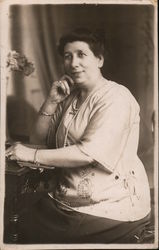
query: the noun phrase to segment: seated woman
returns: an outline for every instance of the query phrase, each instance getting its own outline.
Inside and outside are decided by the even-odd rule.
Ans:
[[[101,71],[104,61],[104,40],[100,34],[83,29],[77,29],[62,37],[59,44],[59,51],[63,58],[65,74],[60,80],[53,83],[48,96],[41,108],[37,118],[35,126],[30,138],[30,143],[44,145],[44,149],[33,149],[19,143],[13,145],[5,152],[11,159],[34,162],[38,169],[41,163],[55,168],[56,182],[55,189],[39,201],[26,213],[20,219],[19,229],[20,233],[19,243],[132,243],[137,230],[142,230],[149,220],[150,208],[150,194],[148,181],[144,167],[137,154],[139,135],[139,106],[135,99],[126,87],[104,78]]]

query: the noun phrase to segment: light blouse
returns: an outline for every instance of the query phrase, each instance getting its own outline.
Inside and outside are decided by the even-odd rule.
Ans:
[[[49,148],[60,148],[75,144],[79,150],[93,159],[93,163],[81,167],[65,168],[59,169],[58,182],[57,188],[49,195],[55,199],[61,208],[69,210],[74,210],[79,212],[122,221],[133,221],[138,220],[146,216],[150,211],[150,191],[147,176],[144,167],[137,154],[139,135],[139,124],[140,120],[139,115],[139,105],[133,96],[127,88],[121,85],[111,81],[105,80],[105,84],[93,90],[82,104],[79,109],[76,109],[76,103],[78,96],[78,90],[73,91],[69,97],[62,103],[58,107],[51,120],[47,141]]]

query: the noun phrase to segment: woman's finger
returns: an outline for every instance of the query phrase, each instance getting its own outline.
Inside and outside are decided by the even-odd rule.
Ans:
[[[12,154],[9,158],[11,160],[17,160],[15,155]]]
[[[6,149],[6,155],[9,154],[10,156],[10,152],[14,152],[16,147],[19,145],[20,145],[22,144],[18,141],[16,142],[14,142],[13,145]]]
[[[64,95],[68,94],[67,93],[67,90],[65,84],[64,85],[63,81],[59,81],[59,89],[60,87]]]
[[[69,76],[65,74],[65,75],[62,76],[61,80],[66,80],[69,86],[70,87],[71,87],[75,84],[74,83],[73,79]]]
[[[6,151],[6,155],[10,155],[13,150],[13,146],[9,147]]]
[[[11,154],[12,156],[12,151],[8,151],[10,152],[6,152],[5,156],[10,158]]]
[[[67,81],[66,80],[62,80],[62,84],[64,85],[65,89],[65,93],[66,95],[70,95],[70,88]]]
[[[14,152],[11,148],[10,150],[8,150],[5,154],[6,157],[12,160],[13,158],[14,160]]]
[[[63,81],[59,81],[58,84],[58,91],[59,95],[63,96],[63,97],[67,96],[70,92],[67,85],[68,85],[66,81],[65,82]]]

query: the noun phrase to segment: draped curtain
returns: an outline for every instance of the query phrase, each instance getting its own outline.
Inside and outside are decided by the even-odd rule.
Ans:
[[[154,42],[153,38],[154,30],[154,10],[152,5],[113,5],[91,4],[70,4],[60,5],[56,4],[44,5],[33,4],[31,5],[11,5],[9,10],[10,32],[10,49],[24,54],[34,63],[35,71],[31,76],[24,77],[17,72],[11,74],[7,92],[7,119],[10,136],[14,139],[28,138],[32,124],[34,122],[37,112],[42,104],[48,92],[52,82],[60,77],[63,72],[62,60],[57,52],[57,47],[60,36],[71,29],[76,27],[101,28],[104,30],[106,39],[107,55],[104,66],[103,71],[104,76],[108,79],[116,81],[128,87],[139,103],[141,110],[141,128],[140,135],[139,154],[143,161],[150,175],[153,167],[153,151],[152,120],[154,108],[153,104],[154,84],[153,86],[154,50]]]
[[[58,31],[57,32],[58,24],[58,20],[56,12],[52,15],[51,10],[48,6],[32,5],[14,5],[10,7],[10,39],[11,49],[21,53],[27,56],[28,60],[34,63],[35,71],[31,76],[24,77],[18,72],[13,72],[11,80],[8,87],[8,99],[7,103],[8,117],[8,126],[11,137],[16,138],[17,136],[21,137],[28,136],[33,122],[39,109],[47,94],[51,84],[56,78],[57,80],[62,71],[57,54],[57,48],[56,50]],[[18,112],[16,112],[18,108]]]

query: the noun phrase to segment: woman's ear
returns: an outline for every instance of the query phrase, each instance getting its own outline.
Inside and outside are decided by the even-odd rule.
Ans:
[[[104,59],[103,55],[99,55],[98,58],[98,67],[101,68],[102,68],[104,63]]]

